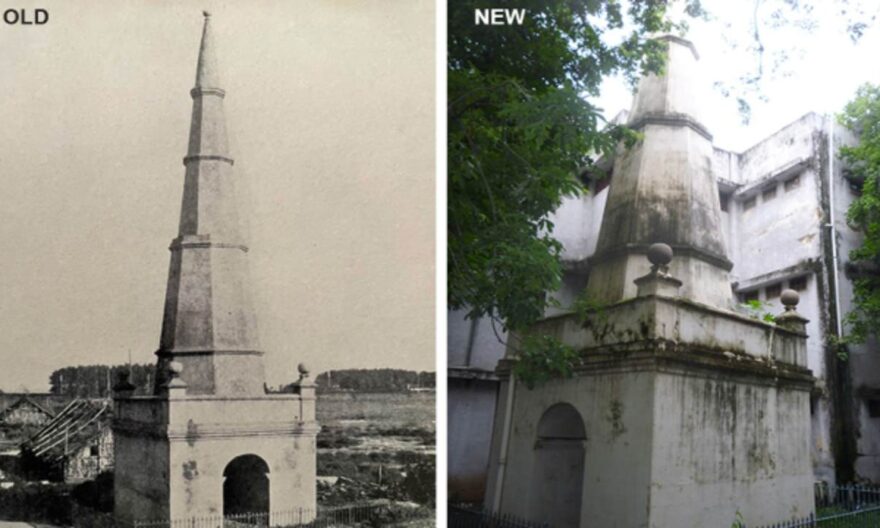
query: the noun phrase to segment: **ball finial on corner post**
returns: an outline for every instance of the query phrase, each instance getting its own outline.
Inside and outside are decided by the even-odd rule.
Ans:
[[[669,265],[672,260],[674,252],[670,245],[663,243],[654,243],[647,248],[646,255],[648,260],[652,265],[649,273],[634,280],[637,287],[636,295],[640,297],[644,296],[655,295],[670,297],[678,297],[682,282],[669,274]]]
[[[796,290],[790,289],[786,289],[781,292],[780,299],[785,308],[786,311],[795,311],[797,306],[799,302],[799,295]]]
[[[652,266],[652,271],[661,271],[665,273],[668,271],[668,266],[672,259],[673,255],[673,250],[668,244],[662,243],[654,243],[647,249],[647,257]]]
[[[798,292],[792,289],[784,289],[780,295],[780,300],[784,307],[783,313],[775,317],[775,323],[777,326],[801,333],[805,333],[808,320],[802,316],[795,310],[799,302],[799,296]]]

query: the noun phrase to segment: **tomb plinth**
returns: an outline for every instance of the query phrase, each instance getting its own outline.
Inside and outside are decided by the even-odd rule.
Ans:
[[[555,527],[629,527],[730,526],[740,513],[748,525],[770,524],[806,516],[814,511],[810,442],[810,393],[814,380],[806,365],[805,319],[796,313],[797,296],[786,291],[786,309],[774,325],[733,311],[724,246],[719,226],[720,208],[710,163],[711,137],[701,123],[693,74],[697,58],[693,45],[677,37],[664,37],[670,46],[666,75],[642,79],[629,123],[645,136],[632,150],[618,153],[595,258],[591,259],[586,293],[601,306],[585,317],[567,312],[541,320],[528,332],[554,337],[579,353],[572,376],[527,388],[513,375],[518,341],[514,335],[496,371],[501,379],[485,505],[496,511],[550,524]]]
[[[301,376],[292,393],[268,393],[251,296],[246,246],[238,217],[234,163],[228,148],[223,104],[225,92],[220,86],[210,19],[206,11],[197,68],[188,151],[184,159],[185,175],[178,237],[170,245],[171,257],[153,395],[133,397],[133,388],[127,380],[116,385],[114,426],[115,448],[114,509],[119,522],[215,519],[220,527],[224,516],[248,515],[263,525],[278,526],[311,521],[316,513],[316,451],[315,388],[304,365],[299,367]]]

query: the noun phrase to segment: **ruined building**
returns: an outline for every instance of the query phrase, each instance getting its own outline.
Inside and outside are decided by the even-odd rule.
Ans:
[[[113,437],[110,426],[112,415],[109,400],[97,400],[75,399],[21,445],[22,466],[31,479],[46,479],[71,483],[96,479],[101,473],[113,470]]]
[[[871,412],[872,397],[880,383],[872,377],[874,359],[869,347],[851,348],[847,362],[839,360],[835,348],[827,344],[827,336],[841,334],[840,318],[850,309],[852,285],[845,271],[846,254],[860,241],[857,233],[845,224],[845,212],[856,191],[835,155],[839,146],[855,140],[830,117],[808,114],[742,153],[730,152],[711,145],[711,133],[699,121],[699,95],[690,83],[672,73],[665,83],[641,85],[628,122],[647,133],[641,156],[656,156],[648,164],[630,156],[606,161],[603,174],[583,174],[590,193],[566,201],[554,215],[555,235],[564,245],[566,271],[562,290],[554,293],[566,306],[586,289],[606,301],[616,295],[632,299],[638,287],[631,281],[644,273],[649,264],[642,253],[627,257],[633,264],[624,264],[618,251],[627,254],[625,240],[639,229],[625,213],[606,208],[616,185],[657,186],[663,204],[671,194],[666,181],[622,180],[630,172],[658,175],[658,158],[681,169],[695,161],[712,176],[719,212],[718,221],[697,221],[707,233],[719,235],[710,249],[732,263],[724,283],[715,271],[726,266],[718,258],[714,269],[701,270],[700,251],[676,250],[670,274],[683,282],[680,294],[716,306],[726,294],[733,303],[756,299],[766,303],[754,316],[782,313],[781,292],[788,288],[798,291],[801,300],[796,311],[807,320],[804,364],[816,380],[803,388],[809,396],[809,411],[805,416],[808,460],[815,480],[880,479],[876,442],[880,435]],[[498,393],[496,362],[505,354],[488,321],[468,321],[459,313],[449,314],[449,426],[450,496],[468,500],[484,500],[484,505],[492,508],[493,490],[484,495],[486,478],[497,478],[497,455],[489,455],[492,427],[486,419],[505,407],[507,392]],[[699,75],[695,50],[680,42],[672,42],[673,69],[693,77]],[[728,287],[689,295],[686,276]],[[760,462],[750,458],[754,453],[730,460],[770,468],[780,463],[781,451]],[[647,138],[651,118],[671,122],[678,118],[676,107],[694,119],[682,121],[681,127],[655,125]],[[733,486],[768,475],[738,476],[733,472]],[[591,281],[615,286],[615,293],[587,287]],[[609,276],[631,265],[635,269],[621,280]],[[674,210],[693,210],[692,204],[679,203]],[[586,430],[586,451],[589,458],[592,439]],[[548,312],[551,321],[565,310]],[[647,223],[663,225],[660,217]],[[687,149],[700,149],[696,158]],[[593,278],[604,273],[607,280]],[[605,415],[617,415],[610,408]]]
[[[2,393],[0,397],[0,447],[6,447],[15,446],[35,433],[53,418],[68,403],[68,399],[49,393]]]
[[[132,386],[124,378],[115,387],[115,515],[124,522],[144,519],[167,520],[260,513],[269,525],[278,525],[294,511],[303,522],[314,516],[316,503],[316,433],[314,386],[304,368],[292,394],[266,394],[262,351],[259,346],[247,264],[248,249],[241,230],[236,203],[236,179],[227,142],[223,90],[218,73],[210,16],[206,12],[194,88],[192,118],[187,152],[178,238],[172,241],[166,297],[153,395],[132,396]]]

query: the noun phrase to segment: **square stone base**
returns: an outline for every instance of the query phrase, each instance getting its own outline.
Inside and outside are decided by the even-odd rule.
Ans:
[[[740,513],[748,525],[764,525],[810,515],[814,507],[810,443],[809,395],[814,378],[801,365],[776,361],[776,357],[799,358],[805,336],[766,325],[667,299],[647,298],[609,309],[601,329],[591,333],[566,315],[547,322],[541,329],[576,346],[584,358],[572,378],[553,380],[530,390],[510,375],[511,362],[503,360],[498,370],[501,381],[485,506],[530,520],[548,522],[555,527],[653,527],[730,526]],[[723,346],[726,335],[754,348],[756,354]],[[663,330],[692,331],[688,342],[672,339]],[[698,327],[714,329],[701,337]]]
[[[313,412],[314,400],[303,402],[298,395],[280,394],[256,398],[230,399],[212,397],[148,398],[117,399],[117,417],[114,424],[115,444],[115,514],[119,520],[173,520],[197,517],[222,517],[225,508],[229,514],[230,504],[224,504],[224,486],[237,485],[236,490],[256,489],[255,513],[269,512],[271,518],[286,519],[295,514],[306,522],[314,517],[316,508],[316,436],[318,429]],[[245,496],[242,501],[255,500]],[[303,413],[305,407],[312,409]]]

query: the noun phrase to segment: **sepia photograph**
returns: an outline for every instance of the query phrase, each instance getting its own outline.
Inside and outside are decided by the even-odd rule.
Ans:
[[[880,233],[880,70],[875,65],[880,42],[876,3],[853,0],[643,1],[531,0],[489,3],[463,0],[448,6],[448,190],[447,461],[448,525],[454,527],[851,527],[880,527]]]
[[[0,526],[152,528],[435,526],[435,373],[435,5],[432,0],[202,2],[86,1],[6,4],[0,29],[0,158],[3,214],[0,234]]]

